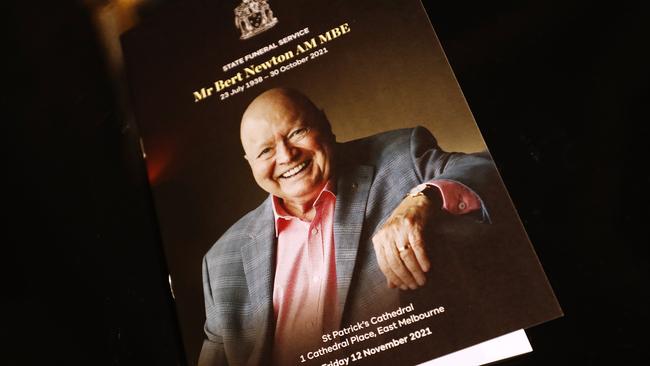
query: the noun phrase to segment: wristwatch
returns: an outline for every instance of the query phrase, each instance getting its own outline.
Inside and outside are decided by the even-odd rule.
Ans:
[[[415,198],[415,197],[424,196],[428,198],[432,202],[439,202],[442,207],[442,200],[440,192],[438,188],[433,185],[425,183],[421,183],[409,191],[406,195],[406,197],[410,197]]]

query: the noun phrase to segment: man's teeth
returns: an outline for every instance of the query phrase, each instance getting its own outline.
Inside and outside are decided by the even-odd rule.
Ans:
[[[281,177],[286,178],[288,178],[300,172],[308,163],[307,161],[306,161],[302,163],[293,168],[286,172],[281,175]]]

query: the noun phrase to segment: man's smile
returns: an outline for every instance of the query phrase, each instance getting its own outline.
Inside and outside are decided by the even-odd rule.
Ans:
[[[298,174],[304,170],[309,166],[311,165],[312,160],[310,159],[308,160],[303,162],[288,170],[280,175],[279,178],[283,179],[287,179],[292,177]]]

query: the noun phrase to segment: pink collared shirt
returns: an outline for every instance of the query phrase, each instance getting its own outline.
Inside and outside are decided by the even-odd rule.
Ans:
[[[307,347],[316,343],[323,334],[338,327],[337,310],[337,295],[335,249],[333,230],[334,212],[336,196],[332,189],[331,181],[320,193],[314,203],[316,214],[311,222],[302,220],[287,213],[278,197],[272,198],[277,240],[277,251],[273,297],[274,314],[276,323],[273,350],[273,364],[278,365],[291,365],[300,363],[300,354],[310,351]],[[481,201],[475,193],[461,183],[448,180],[433,180],[427,183],[437,187],[441,193],[444,209],[452,214],[459,215],[469,213],[481,208]]]
[[[470,213],[481,208],[482,204],[480,198],[470,189],[461,183],[451,180],[439,179],[428,182],[426,184],[434,185],[440,190],[443,203],[443,209],[454,215],[460,215]]]
[[[335,251],[333,233],[333,225],[334,209],[336,197],[328,184],[321,192],[313,204],[316,210],[315,216],[311,222],[301,220],[288,214],[277,197],[273,197],[277,242],[277,251],[273,297],[274,312],[276,325],[273,352],[274,365],[292,365],[300,363],[299,354],[309,351],[306,347],[313,344],[325,333],[337,327],[336,321],[337,295]]]

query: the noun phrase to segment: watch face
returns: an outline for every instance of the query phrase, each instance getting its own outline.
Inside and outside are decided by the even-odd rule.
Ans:
[[[428,187],[427,185],[423,183],[424,184],[420,184],[413,188],[409,191],[409,195],[414,196],[418,195],[423,194],[423,191]]]

